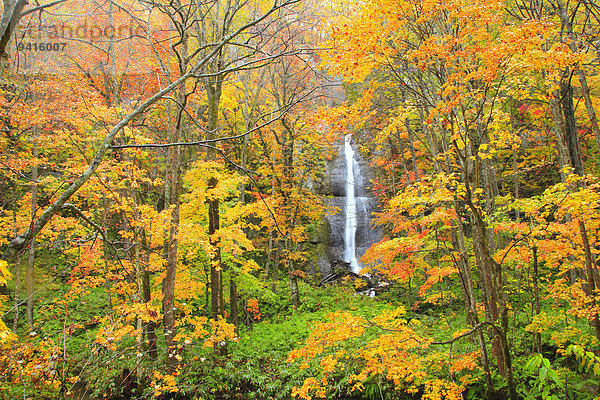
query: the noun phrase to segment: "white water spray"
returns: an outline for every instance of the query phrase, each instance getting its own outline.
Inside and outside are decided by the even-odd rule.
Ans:
[[[351,135],[346,133],[345,140],[345,146],[344,150],[346,163],[346,207],[344,253],[344,260],[350,264],[352,272],[359,273],[360,269],[356,256],[356,241],[357,215],[355,195],[354,162],[354,151],[351,145]]]

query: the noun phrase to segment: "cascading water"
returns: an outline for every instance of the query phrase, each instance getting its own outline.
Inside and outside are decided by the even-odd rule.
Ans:
[[[354,165],[355,161],[354,156],[354,151],[351,145],[351,134],[345,135],[345,144],[344,151],[346,163],[345,207],[346,214],[345,219],[344,246],[344,260],[350,264],[352,272],[359,273],[360,269],[356,256],[356,240],[357,218],[357,213],[355,191]]]
[[[377,211],[377,202],[371,195],[370,183],[371,173],[368,162],[362,156],[352,145],[352,137],[349,133],[337,148],[337,156],[327,164],[327,175],[322,188],[324,196],[324,201],[331,210],[338,210],[327,215],[326,245],[323,249],[323,254],[319,261],[320,272],[325,276],[331,274],[336,262],[343,260],[352,272],[358,273],[363,267],[360,259],[371,245],[381,240],[381,233],[379,229],[371,225],[371,214]]]

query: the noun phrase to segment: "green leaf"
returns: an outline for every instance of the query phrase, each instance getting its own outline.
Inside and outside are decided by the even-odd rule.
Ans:
[[[562,382],[556,371],[552,369],[551,368],[548,372],[548,377],[554,381],[557,385],[562,386]]]
[[[540,370],[539,374],[539,378],[540,384],[542,384],[546,381],[548,372],[548,369],[544,367],[543,366]]]
[[[551,369],[550,361],[546,358],[542,358],[542,362],[545,368],[546,367],[547,369]]]

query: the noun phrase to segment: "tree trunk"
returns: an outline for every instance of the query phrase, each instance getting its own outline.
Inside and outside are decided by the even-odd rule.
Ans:
[[[230,278],[230,315],[231,323],[235,325],[236,334],[239,328],[239,321],[238,300],[237,285],[235,281],[235,277],[232,270]]]
[[[456,239],[454,245],[460,256],[458,260],[457,265],[467,312],[467,322],[473,327],[479,325],[479,319],[477,311],[477,302],[471,272],[468,263],[468,256],[464,241],[463,225],[459,218],[457,220],[458,227],[454,229],[453,235]],[[478,343],[481,354],[481,362],[486,383],[486,396],[487,400],[492,400],[496,399],[496,394],[489,365],[489,360],[485,338],[482,329],[478,329],[477,332]],[[454,206],[457,212],[459,211],[458,200],[454,199]]]
[[[212,251],[210,259],[211,277],[210,287],[211,291],[211,310],[212,318],[216,320],[224,316],[223,282],[220,251],[220,244],[216,236],[216,234],[220,227],[219,216],[219,198],[209,197],[207,201],[209,208],[208,212],[209,220],[209,230],[208,230]],[[214,351],[216,355],[224,355],[226,352],[226,348],[218,343],[214,343]],[[208,181],[207,190],[214,189],[218,183],[217,177],[211,177]]]
[[[485,228],[482,222],[478,222],[479,215],[473,216],[474,230],[473,244],[477,263],[482,283],[482,287],[484,294],[484,303],[487,319],[493,323],[498,323],[500,315],[499,307],[499,297],[493,274],[493,265],[491,264],[485,248],[487,242],[486,237]],[[490,329],[490,333],[492,344],[492,351],[498,362],[498,368],[501,375],[506,376],[505,364],[500,339],[495,330]]]
[[[508,327],[508,310],[507,297],[504,291],[502,270],[501,265],[494,260],[491,254],[485,222],[481,214],[481,210],[473,203],[473,198],[469,175],[469,170],[467,162],[468,158],[463,155],[463,178],[466,189],[466,204],[471,212],[474,229],[473,243],[477,264],[483,281],[484,303],[488,320],[495,324],[495,328],[490,330],[493,353],[497,360],[499,371],[507,380],[509,395],[510,400],[516,400],[518,397],[513,376],[510,348],[506,334]]]
[[[582,94],[584,98],[586,108],[590,121],[591,126],[593,131],[598,151],[600,151],[600,129],[597,117],[591,98],[590,94],[590,90],[585,73],[581,67],[577,67],[576,72],[578,73],[579,79],[581,86]]]
[[[559,168],[562,182],[566,181],[566,176],[563,169],[566,167],[572,167],[571,161],[569,155],[569,150],[566,137],[566,125],[562,113],[560,100],[561,96],[560,91],[556,90],[552,94],[549,99],[550,110],[552,114],[554,122],[556,138],[557,138],[557,147],[559,158]]]
[[[177,344],[174,339],[176,335],[174,308],[179,236],[180,210],[181,150],[181,146],[173,146],[170,150],[171,161],[169,171],[168,187],[170,194],[169,203],[172,207],[169,235],[167,244],[166,271],[162,284],[163,300],[162,298],[163,322],[167,351],[167,373],[175,372],[178,362],[176,357],[177,349]],[[184,116],[187,99],[186,90],[186,85],[180,85],[177,91],[177,109],[174,128],[171,133],[171,142],[175,143],[180,141],[183,136],[187,120]],[[189,53],[188,44],[188,36],[184,34],[180,37],[179,47],[179,56],[186,61],[178,63],[180,75],[185,75],[189,66],[187,58]],[[177,1],[180,7],[181,2]]]
[[[279,266],[281,255],[281,243],[279,240],[277,243],[277,248],[275,258],[272,269],[271,268],[272,278],[272,290],[273,292],[277,292],[278,288],[278,278]]]
[[[293,304],[295,309],[297,309],[300,305],[300,300],[298,284],[297,277],[295,271],[290,271],[289,275],[290,279],[290,288],[292,304]],[[290,262],[292,265],[291,267],[293,268],[293,263]]]
[[[211,306],[212,316],[215,320],[223,316],[224,312],[223,297],[223,292],[222,271],[220,263],[220,252],[219,243],[214,234],[219,230],[220,225],[219,216],[219,198],[209,198],[207,202],[209,206],[209,229],[208,231],[212,248],[211,259]],[[208,190],[214,189],[218,182],[217,177],[211,177],[208,182]]]
[[[158,355],[157,353],[156,332],[156,324],[152,321],[145,324],[144,329],[148,343],[148,355],[152,360],[156,360]],[[150,275],[148,271],[144,268],[142,275],[142,284],[144,303],[151,303]]]
[[[135,224],[132,226],[133,234],[133,248],[134,250],[133,263],[135,267],[135,281],[137,288],[135,296],[135,300],[138,304],[145,303],[143,297],[142,268],[141,251],[141,237],[142,229]],[[138,332],[136,336],[136,344],[139,350],[137,351],[136,368],[136,381],[137,387],[141,387],[142,383],[142,372],[143,374],[141,363],[143,355],[141,351],[143,347],[144,327],[145,325],[139,315],[136,319],[136,328]],[[138,195],[136,190],[131,190],[130,194],[133,200],[133,213],[134,221],[138,221],[140,217],[138,205]],[[135,180],[132,172],[129,176],[132,182]],[[133,164],[135,165],[135,160],[133,160]]]
[[[270,228],[269,231],[268,238],[268,243],[267,256],[265,266],[265,272],[264,274],[267,281],[270,276],[270,271],[271,261],[273,249],[273,232]]]
[[[585,72],[580,65],[574,67],[574,71],[578,76],[581,85],[581,89],[590,122],[595,138],[597,149],[600,150],[600,130],[595,110],[590,95],[590,90]],[[559,14],[563,28],[567,34],[569,47],[574,54],[578,53],[579,51],[576,38],[573,32],[572,24],[567,11],[562,0],[557,0]],[[589,11],[586,5],[586,12]]]
[[[35,236],[33,236],[30,243],[28,255],[28,258],[25,281],[26,279],[27,295],[27,322],[30,328],[33,329],[34,319],[33,311],[34,303],[34,279],[35,257]],[[38,151],[37,144],[34,143],[33,155],[34,161],[32,168],[31,204],[31,220],[34,221],[37,208],[37,190],[38,168],[37,163]],[[34,141],[35,142],[37,138],[37,132]]]
[[[20,302],[19,298],[20,294],[20,280],[21,272],[20,259],[15,260],[14,277],[15,282],[14,295],[14,304],[13,327],[12,332],[16,334],[18,326],[19,315],[20,307]],[[13,236],[14,238],[17,234],[17,195],[16,184],[15,189],[13,193],[12,202],[12,214]],[[8,295],[8,289],[5,293],[1,290],[0,290],[0,294],[4,295]],[[0,288],[3,289],[7,289],[6,285]]]
[[[104,278],[104,282],[106,289],[107,296],[107,300],[108,314],[112,323],[114,323],[113,312],[110,275],[109,252],[108,248],[110,244],[103,241],[103,260],[105,277]],[[109,211],[108,204],[104,195],[103,196],[102,201],[104,210],[103,214],[102,227],[103,231],[107,233],[107,218]]]
[[[588,289],[592,300],[592,304],[594,307],[597,303],[595,299],[596,294],[596,290],[598,287],[598,283],[595,279],[594,267],[592,264],[592,258],[590,245],[584,220],[579,219],[578,222],[583,244],[585,255],[586,268]],[[595,330],[597,338],[600,340],[600,320],[597,313],[593,317],[591,323]]]
[[[268,246],[267,258],[265,268],[265,279],[267,282],[271,275],[270,274],[270,270],[272,262],[273,254],[274,233],[272,228],[269,227],[269,231],[268,236],[269,237]],[[274,196],[275,191],[274,190],[275,186],[272,182],[271,192],[271,196]]]
[[[573,89],[570,82],[561,81],[562,108],[565,120],[566,134],[566,140],[569,152],[569,157],[571,161],[571,164],[576,174],[582,175],[584,171],[583,165],[581,157],[580,146],[573,101]]]
[[[517,200],[519,199],[519,177],[517,159],[517,149],[513,147],[512,152],[513,171],[514,187],[514,199]],[[517,208],[515,217],[518,222],[520,219],[520,212]]]
[[[475,227],[474,244],[477,260],[484,277],[487,295],[485,303],[489,310],[489,317],[491,322],[496,324],[500,323],[499,329],[494,329],[490,331],[492,338],[492,347],[494,354],[497,358],[499,371],[507,380],[509,392],[509,399],[514,400],[518,398],[513,377],[512,364],[509,345],[506,333],[508,329],[508,308],[506,296],[503,290],[502,275],[502,271],[500,266],[491,256],[486,241],[486,237],[484,223],[480,215],[475,215]],[[473,213],[478,212],[472,209]]]
[[[210,243],[212,247],[212,252],[210,261],[211,275],[210,289],[211,291],[211,313],[213,319],[224,318],[224,312],[223,264],[221,262],[220,243],[216,237],[216,233],[220,228],[219,212],[220,202],[218,197],[208,196],[207,201],[208,206],[209,230]],[[207,138],[217,138],[219,114],[219,110],[223,77],[219,74],[206,80],[204,85],[206,90],[208,100],[207,123],[208,132]],[[209,178],[207,185],[207,190],[215,189],[218,184],[218,179],[214,176]],[[226,352],[226,348],[215,343],[214,348],[215,354],[223,356]],[[206,157],[209,161],[215,158],[215,151],[208,148]]]
[[[162,288],[163,298],[162,302],[163,316],[163,321],[167,350],[167,370],[172,373],[177,365],[176,352],[176,347],[177,343],[173,340],[176,334],[174,311],[176,271],[177,267],[178,242],[179,228],[179,210],[180,160],[180,147],[176,146],[171,149],[171,161],[169,178],[170,182],[170,203],[172,207],[169,234],[167,245],[166,274],[162,282]],[[174,141],[179,141],[179,129],[176,129],[177,133],[175,135]]]
[[[177,343],[173,340],[176,335],[174,309],[176,274],[177,266],[180,213],[181,146],[175,146],[170,149],[170,164],[168,180],[169,196],[169,203],[172,207],[169,234],[166,248],[167,252],[166,257],[166,273],[162,283],[162,287],[163,297],[162,301],[163,317],[163,327],[165,335],[167,350],[167,371],[170,373],[175,370],[177,363],[176,355]],[[178,103],[180,108],[177,112],[176,124],[171,136],[171,142],[178,142],[181,140],[184,123],[183,115],[186,102],[185,86],[181,86],[178,91]],[[184,39],[182,45],[183,53],[187,53],[187,40]]]
[[[16,259],[15,263],[14,276],[15,283],[14,296],[14,308],[13,319],[12,332],[16,334],[17,332],[19,319],[20,309],[20,302],[19,298],[20,294],[20,282],[21,270],[20,261]]]
[[[534,309],[535,315],[539,315],[541,311],[540,304],[540,299],[538,277],[538,266],[537,245],[534,244],[532,248],[533,260],[533,277],[532,277],[534,289]],[[536,332],[535,339],[535,343],[538,354],[541,352],[541,334]]]
[[[17,1],[3,0],[3,12],[1,20],[1,28],[2,32],[0,35],[0,56],[3,64],[6,57],[6,49],[13,33],[20,20],[22,11],[24,7],[29,2],[26,0],[15,0]],[[3,75],[3,67],[0,71]]]
[[[410,124],[410,121],[407,117],[406,122],[406,126],[408,134],[409,140],[410,151],[411,155],[414,178],[415,181],[419,181],[420,179],[416,160],[415,149],[414,145],[413,134]]]

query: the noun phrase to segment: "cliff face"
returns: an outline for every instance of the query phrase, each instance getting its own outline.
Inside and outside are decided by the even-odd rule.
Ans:
[[[325,179],[320,187],[319,194],[323,196],[325,202],[335,213],[329,213],[318,231],[318,250],[314,261],[321,274],[328,274],[331,270],[331,261],[344,260],[344,234],[346,215],[346,166],[343,142],[339,144],[336,158],[329,162],[326,167]],[[355,152],[354,170],[357,226],[356,233],[356,256],[359,260],[371,245],[381,239],[381,232],[370,225],[372,212],[376,211],[377,207],[376,200],[371,196],[370,185],[371,171],[366,161],[359,153]]]

